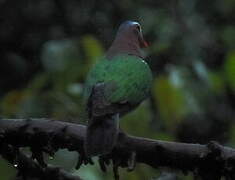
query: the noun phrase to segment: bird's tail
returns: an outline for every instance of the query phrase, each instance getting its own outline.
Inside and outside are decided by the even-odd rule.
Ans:
[[[93,118],[88,125],[85,142],[85,151],[87,156],[90,157],[99,155],[103,155],[111,152],[116,142],[118,134],[119,124],[119,116],[117,115],[111,115],[113,116],[97,117]]]

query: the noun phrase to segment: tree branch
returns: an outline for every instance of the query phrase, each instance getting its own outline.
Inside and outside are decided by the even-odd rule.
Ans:
[[[100,161],[101,169],[105,171],[106,167],[105,167],[111,159],[113,162],[113,168],[117,179],[118,175],[117,171],[119,166],[124,167],[129,167],[130,170],[134,168],[135,162],[147,164],[155,168],[164,167],[180,170],[186,173],[190,171],[204,179],[211,179],[215,180],[224,175],[226,178],[235,179],[235,149],[219,145],[215,142],[211,142],[207,145],[179,143],[155,140],[130,136],[120,132],[118,141],[112,153],[106,156],[100,157]],[[93,162],[89,159],[85,158],[83,148],[83,140],[85,135],[86,127],[82,125],[45,119],[12,120],[8,119],[2,119],[0,122],[0,135],[2,143],[9,144],[16,148],[29,146],[31,148],[33,155],[42,166],[46,166],[41,155],[43,151],[51,155],[59,149],[62,148],[66,148],[70,151],[76,151],[80,154],[77,167],[79,168],[82,163],[86,164]]]
[[[10,163],[14,165],[14,167],[18,169],[19,171],[17,175],[17,180],[33,179],[38,180],[49,180],[53,179],[68,180],[80,180],[82,179],[77,176],[75,176],[71,175],[62,169],[57,167],[49,166],[45,168],[42,168],[39,164],[28,157],[18,150],[18,149],[4,143],[1,143],[0,148],[0,153],[4,159],[8,160]]]

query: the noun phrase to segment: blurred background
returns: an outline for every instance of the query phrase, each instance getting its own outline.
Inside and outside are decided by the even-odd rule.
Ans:
[[[47,117],[60,120],[65,119],[71,122],[84,123],[81,113],[82,90],[86,75],[91,66],[101,57],[110,45],[120,24],[125,20],[135,20],[140,22],[145,38],[151,46],[145,50],[146,60],[154,73],[154,79],[151,97],[147,100],[137,109],[123,118],[121,122],[122,129],[133,135],[164,140],[198,143],[208,143],[211,139],[235,148],[235,127],[234,123],[235,91],[235,0],[179,0],[134,0],[107,1],[83,0],[42,0],[38,1],[26,0],[0,0],[0,52],[1,56],[0,75],[0,117],[5,118]],[[74,170],[77,154],[61,150],[56,155],[55,159],[48,162],[62,167],[74,174],[78,174],[86,180],[105,180],[111,179],[113,173],[102,173],[97,165],[82,167],[79,171]],[[129,173],[121,169],[121,179],[135,180],[162,179],[167,175],[161,176],[161,170],[157,170],[139,163],[134,172]],[[11,180],[15,179],[16,170],[4,160],[0,158],[0,180]],[[188,180],[193,179],[191,175],[176,173],[177,179]]]

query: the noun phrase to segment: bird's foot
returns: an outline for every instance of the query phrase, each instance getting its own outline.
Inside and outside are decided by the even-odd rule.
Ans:
[[[112,161],[112,166],[115,180],[119,180],[119,167],[126,168],[127,168],[127,171],[133,171],[136,165],[136,152],[134,151],[129,150],[127,151],[117,151],[117,150],[115,147],[110,154],[99,156],[99,164],[102,171],[105,172],[107,171],[107,167],[111,164]],[[122,141],[126,139],[127,138],[124,138],[126,135],[124,131],[120,129],[119,128],[118,142],[120,142],[115,145],[118,146],[125,142]],[[120,143],[121,142],[123,143]]]
[[[106,155],[103,155],[99,156],[98,162],[99,162],[100,167],[103,172],[106,172],[107,170],[107,166],[111,165],[110,164],[111,156],[110,154]]]
[[[127,170],[131,172],[132,171],[135,169],[136,163],[136,152],[134,151],[132,151],[129,158],[128,157],[128,162],[127,160],[128,165]]]
[[[86,165],[89,164],[93,165],[94,163],[90,157],[87,157],[84,151],[82,151],[78,152],[79,156],[78,157],[78,161],[76,165],[75,169],[79,169],[83,163],[84,164]]]
[[[123,167],[121,168],[127,167],[127,171],[133,171],[136,165],[136,152],[132,151],[133,152],[127,153],[129,155],[123,155],[117,156],[113,158],[112,157],[113,171],[115,180],[119,180],[119,167]]]

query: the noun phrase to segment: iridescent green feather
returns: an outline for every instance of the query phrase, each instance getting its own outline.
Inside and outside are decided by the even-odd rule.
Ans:
[[[111,61],[105,58],[101,59],[91,70],[88,75],[84,91],[84,97],[86,102],[90,95],[92,88],[95,84],[103,82],[110,85],[105,91],[105,96],[108,102],[114,103],[123,102],[128,102],[131,104],[137,104],[144,100],[148,95],[151,87],[152,79],[152,74],[150,69],[147,63],[140,58],[135,56],[129,55],[120,55],[114,57]]]

